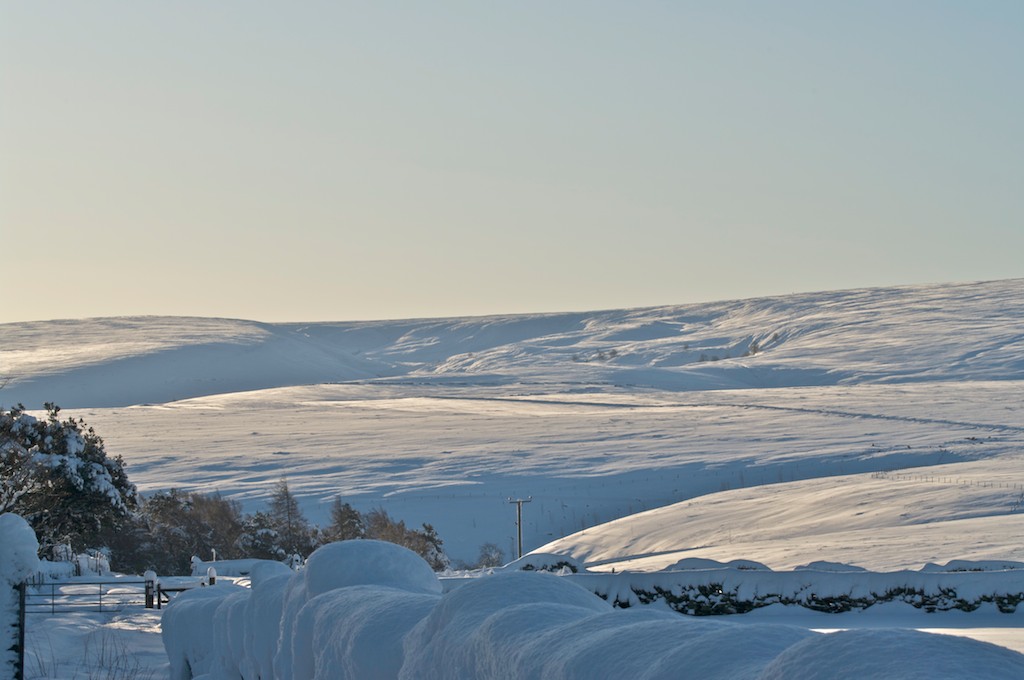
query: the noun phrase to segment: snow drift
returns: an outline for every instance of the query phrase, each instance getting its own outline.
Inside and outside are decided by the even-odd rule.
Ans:
[[[17,586],[38,570],[39,564],[37,557],[38,544],[34,532],[26,521],[15,513],[0,514],[0,589],[0,677],[14,677],[14,668],[17,661],[18,649],[17,627],[19,604]]]
[[[718,619],[689,617],[654,608],[617,609],[565,577],[542,572],[508,571],[470,580],[442,595],[440,583],[419,556],[393,544],[356,540],[325,546],[311,556],[306,572],[255,574],[251,590],[221,585],[186,592],[167,607],[162,628],[174,680],[203,676],[250,679],[273,677],[292,680],[338,678],[423,680],[458,677],[486,679],[627,677],[647,680],[677,678],[858,678],[862,677],[993,678],[1024,678],[1024,655],[969,639],[942,637],[916,632],[867,631],[830,636],[791,626],[760,624],[741,625]]]

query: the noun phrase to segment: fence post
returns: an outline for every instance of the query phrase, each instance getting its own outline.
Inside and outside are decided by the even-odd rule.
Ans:
[[[145,581],[145,608],[150,609],[154,609],[154,599],[157,589],[157,576],[155,572],[151,570],[147,570],[144,575]]]
[[[21,582],[16,588],[18,592],[19,601],[18,624],[17,653],[16,665],[14,671],[14,680],[24,680],[24,664],[26,609],[26,590],[27,586],[26,582]]]

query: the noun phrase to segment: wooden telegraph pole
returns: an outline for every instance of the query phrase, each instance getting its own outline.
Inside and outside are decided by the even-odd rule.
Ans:
[[[508,498],[508,502],[517,506],[517,517],[516,522],[518,538],[518,554],[517,559],[523,557],[523,543],[522,520],[522,505],[532,501],[532,495],[526,499],[518,499]]]

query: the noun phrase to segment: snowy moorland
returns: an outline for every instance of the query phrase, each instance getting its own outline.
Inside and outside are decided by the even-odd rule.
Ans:
[[[753,560],[780,572],[811,563],[839,563],[880,571],[913,570],[954,560],[1024,561],[1024,281],[1011,281],[817,293],[719,303],[604,312],[430,320],[300,324],[152,317],[0,324],[0,403],[40,409],[49,400],[95,427],[143,493],[172,487],[221,493],[256,511],[267,501],[273,483],[284,475],[312,521],[325,522],[330,501],[338,495],[362,511],[381,507],[412,525],[434,524],[452,558],[473,562],[482,543],[495,543],[511,558],[515,551],[514,498],[531,498],[523,508],[524,548],[575,560],[596,572],[659,572],[703,560]],[[954,612],[926,622],[901,612],[901,627],[964,628],[963,617],[974,617],[972,626],[1004,627],[1021,616]],[[811,612],[797,622],[818,628],[862,627],[854,623],[810,622]],[[745,623],[773,621],[770,610],[741,616]],[[991,639],[1021,650],[1020,635],[1006,641],[998,631]],[[876,610],[867,626],[885,625]]]
[[[492,541],[513,557],[515,536],[513,497],[533,498],[524,508],[524,545],[573,555],[588,562],[657,570],[685,556],[753,559],[781,569],[825,558],[875,569],[913,568],[958,558],[1024,560],[1021,461],[1024,432],[1024,279],[985,283],[817,293],[720,303],[606,312],[434,320],[299,324],[175,318],[118,318],[0,325],[0,374],[10,377],[0,401],[35,408],[50,400],[94,426],[143,492],[175,487],[223,493],[256,510],[270,493],[270,483],[285,475],[312,521],[324,521],[330,499],[339,494],[362,511],[380,506],[413,525],[432,522],[454,558],[472,561],[480,544]]]

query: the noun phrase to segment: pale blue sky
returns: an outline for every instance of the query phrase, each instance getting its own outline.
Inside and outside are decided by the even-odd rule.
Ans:
[[[0,2],[0,224],[5,292],[0,321],[130,314],[188,314],[273,320],[333,320],[617,308],[841,288],[1024,276],[1024,2],[518,2],[354,3],[332,2]]]

